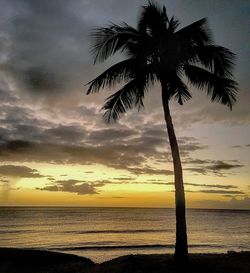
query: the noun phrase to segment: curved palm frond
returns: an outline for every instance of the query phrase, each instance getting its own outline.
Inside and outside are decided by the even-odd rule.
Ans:
[[[91,52],[94,56],[94,63],[99,62],[103,62],[109,57],[115,54],[119,50],[123,51],[127,46],[128,43],[137,39],[139,34],[137,30],[130,26],[125,23],[120,24],[122,25],[111,24],[110,26],[102,28],[97,28],[92,32],[91,36],[93,40],[93,46]]]
[[[133,79],[128,83],[121,89],[106,99],[106,103],[104,105],[102,109],[107,111],[104,114],[104,118],[107,123],[118,120],[120,118],[121,114],[125,113],[128,109],[130,109],[134,106],[143,107],[144,89],[144,83],[142,82],[138,82],[138,80],[137,79]]]
[[[180,41],[183,46],[189,46],[187,47],[193,46],[204,45],[208,44],[212,42],[212,39],[210,31],[207,25],[207,20],[208,19],[204,18],[202,19],[197,21],[175,32],[175,35],[176,39]]]
[[[154,69],[155,69],[154,64],[141,64],[139,68],[135,69],[134,73],[130,75],[131,81],[126,84],[118,91],[106,99],[106,102],[101,110],[107,110],[104,114],[104,118],[109,124],[109,122],[118,120],[123,113],[135,106],[139,109],[144,106],[143,102],[144,94],[147,89],[149,85],[154,84],[157,79],[158,81],[157,75]]]
[[[168,22],[168,28],[167,26],[168,32],[173,33],[174,33],[177,28],[179,25],[180,24],[178,20],[173,17],[171,17],[171,18]]]
[[[184,82],[176,75],[175,76],[173,75],[169,81],[169,90],[171,90],[171,96],[169,97],[174,97],[180,105],[184,105],[182,104],[192,98],[192,96],[189,91],[188,88]]]
[[[111,88],[116,84],[121,82],[122,81],[129,79],[130,75],[135,68],[137,64],[137,62],[136,58],[132,58],[120,62],[114,65],[109,68],[96,78],[90,82],[88,83],[89,87],[87,91],[87,95],[88,94],[100,91],[98,90],[107,86]]]
[[[211,101],[216,101],[228,106],[231,110],[233,105],[236,101],[237,93],[237,83],[231,79],[214,74],[200,67],[192,65],[186,65],[184,68],[186,76],[193,85],[200,89],[207,89],[207,95],[211,96]]]
[[[191,63],[195,63],[197,62],[199,63],[216,75],[224,77],[232,77],[232,71],[234,64],[234,59],[235,55],[228,49],[224,47],[215,45],[206,45],[204,46],[198,46],[193,48],[193,54],[191,54]]]

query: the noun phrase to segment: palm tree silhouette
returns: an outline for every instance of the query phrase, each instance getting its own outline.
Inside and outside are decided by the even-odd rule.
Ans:
[[[214,44],[209,31],[206,18],[197,21],[183,28],[178,29],[179,23],[174,17],[168,18],[165,6],[161,8],[155,2],[149,2],[142,9],[136,28],[130,26],[125,23],[109,25],[105,27],[97,28],[92,32],[93,44],[92,52],[94,56],[94,63],[104,61],[118,51],[122,52],[127,58],[109,68],[89,83],[87,94],[94,93],[106,87],[110,88],[118,83],[125,82],[124,86],[107,99],[102,109],[105,110],[104,117],[107,122],[115,121],[120,118],[121,114],[134,107],[142,108],[145,91],[158,80],[161,85],[161,91],[164,114],[173,160],[175,183],[176,229],[175,259],[179,262],[184,262],[188,260],[188,250],[185,211],[185,198],[182,168],[178,145],[169,108],[169,101],[173,98],[181,105],[192,97],[188,86],[192,85],[198,89],[205,90],[212,102],[216,101],[231,108],[236,100],[237,84],[232,78],[232,73],[234,54],[228,49]]]

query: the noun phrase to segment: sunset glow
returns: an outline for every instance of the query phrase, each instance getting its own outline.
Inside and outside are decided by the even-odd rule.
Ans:
[[[145,108],[140,111],[134,110],[123,116],[117,123],[108,125],[103,121],[101,108],[105,99],[113,90],[104,90],[98,94],[86,96],[86,84],[110,64],[94,65],[89,52],[90,45],[89,33],[92,28],[98,25],[104,25],[109,21],[116,22],[125,21],[134,26],[136,19],[136,11],[144,1],[130,1],[129,5],[117,1],[104,7],[98,1],[67,1],[59,7],[52,5],[48,13],[42,3],[38,5],[30,1],[2,1],[6,9],[1,9],[1,27],[0,78],[0,96],[1,100],[0,119],[0,206],[74,206],[129,207],[174,207],[174,180],[171,154],[162,110],[160,88],[156,85],[147,92],[145,100]],[[183,166],[187,208],[227,208],[250,209],[250,187],[249,183],[250,171],[250,130],[249,42],[244,34],[249,26],[243,23],[246,17],[244,5],[248,1],[233,2],[233,8],[229,10],[223,8],[222,0],[215,4],[221,12],[213,13],[214,7],[208,0],[205,8],[199,1],[194,7],[185,1],[168,1],[169,13],[178,15],[183,26],[203,17],[208,17],[209,26],[213,31],[215,41],[236,53],[235,79],[239,82],[239,97],[238,102],[231,111],[226,107],[215,103],[211,104],[206,95],[192,88],[192,100],[181,106],[173,100],[170,105],[180,149]],[[111,62],[119,61],[122,56],[115,56]],[[239,21],[232,25],[236,15]]]

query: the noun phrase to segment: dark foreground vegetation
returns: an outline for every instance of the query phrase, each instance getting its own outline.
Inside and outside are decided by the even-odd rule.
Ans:
[[[38,250],[6,248],[0,248],[0,272],[3,273],[164,273],[185,272],[192,273],[250,273],[250,252],[232,252],[225,254],[190,254],[189,265],[184,268],[176,265],[174,261],[173,255],[168,254],[150,255],[133,255],[123,256],[100,264],[96,264],[89,259],[74,255]]]

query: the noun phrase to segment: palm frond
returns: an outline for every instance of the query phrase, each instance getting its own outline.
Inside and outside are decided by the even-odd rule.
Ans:
[[[193,85],[200,89],[207,89],[207,95],[211,96],[211,101],[215,101],[227,105],[231,110],[233,105],[236,101],[238,91],[236,82],[229,78],[223,77],[210,72],[200,67],[192,65],[186,65],[184,68],[186,76]]]
[[[93,39],[93,44],[91,52],[94,56],[94,63],[98,62],[102,62],[106,60],[106,59],[114,54],[119,50],[123,50],[127,45],[130,41],[136,40],[139,34],[137,30],[130,26],[125,23],[120,24],[122,25],[111,24],[110,26],[102,28],[97,28],[91,33],[92,41]]]
[[[180,24],[178,20],[173,17],[170,17],[172,18],[168,21],[168,25],[167,28],[170,33],[174,33],[177,28],[179,25]]]
[[[184,105],[182,104],[192,98],[192,96],[189,91],[187,86],[184,83],[179,77],[176,77],[175,84],[176,87],[175,88],[174,98],[177,100],[180,105]]]
[[[213,73],[220,76],[232,77],[232,70],[234,65],[234,61],[235,55],[228,49],[224,47],[215,45],[207,45],[203,46],[198,46],[193,48],[193,54],[191,54],[191,57],[194,57],[191,62],[194,61],[194,63],[198,62],[208,69]]]
[[[173,96],[181,106],[182,104],[192,98],[187,86],[186,85],[181,79],[178,75],[173,73],[172,75],[168,77],[167,82],[167,88],[164,90],[168,92],[167,96],[170,100]]]
[[[208,44],[212,42],[211,34],[209,29],[207,25],[207,20],[208,19],[204,18],[202,19],[197,21],[181,29],[176,32],[175,33],[176,38],[184,45],[188,46],[201,45]]]
[[[110,121],[115,121],[119,119],[121,115],[134,106],[142,107],[143,105],[144,91],[144,87],[142,82],[138,82],[138,80],[137,79],[133,79],[128,83],[121,89],[106,99],[106,103],[104,105],[102,109],[105,110],[104,117],[105,121],[108,123],[112,122]]]
[[[128,79],[130,75],[135,68],[137,62],[136,58],[131,58],[133,59],[128,59],[120,62],[114,65],[109,68],[96,78],[90,82],[88,83],[89,87],[87,91],[87,94],[93,93],[98,91],[102,88],[108,87],[111,88],[116,84]]]

